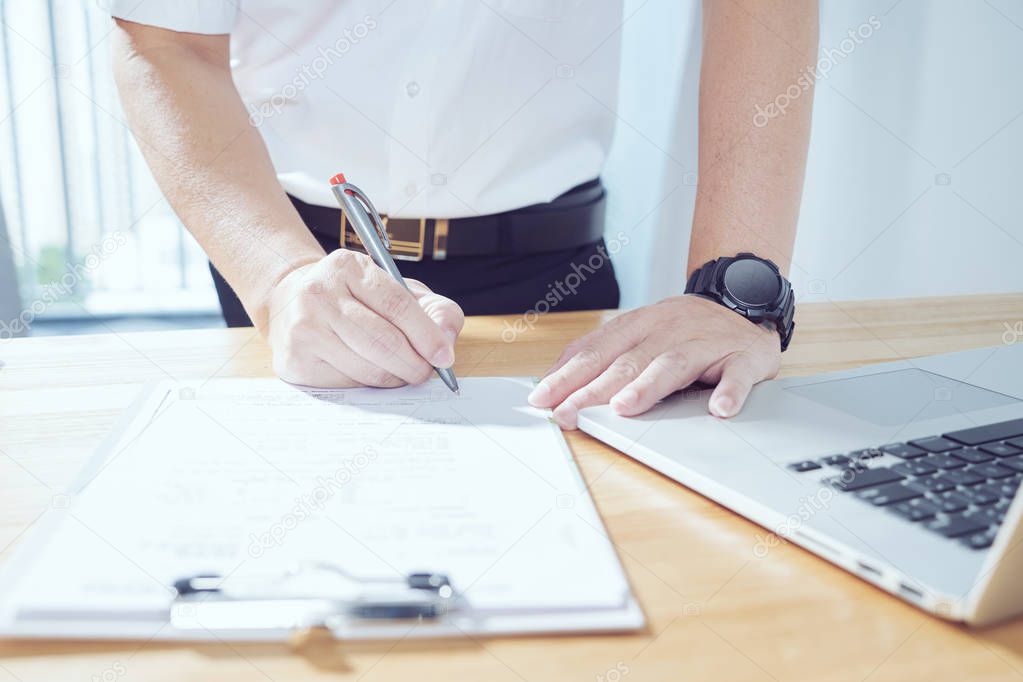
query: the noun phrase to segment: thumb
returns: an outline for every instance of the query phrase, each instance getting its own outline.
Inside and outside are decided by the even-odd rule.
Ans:
[[[458,304],[448,298],[435,293],[419,281],[408,279],[407,282],[411,291],[416,297],[421,307],[427,314],[445,333],[452,345],[452,347],[464,324],[464,313]]]
[[[430,294],[420,299],[420,303],[425,311],[443,330],[453,345],[464,325],[464,314],[460,306],[452,300],[437,294]]]
[[[744,351],[734,354],[727,359],[722,367],[721,377],[709,400],[709,412],[715,416],[723,418],[729,418],[739,413],[760,374],[756,367],[752,356]]]

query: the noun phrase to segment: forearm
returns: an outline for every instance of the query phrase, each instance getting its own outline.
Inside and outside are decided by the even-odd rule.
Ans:
[[[267,299],[271,287],[295,267],[320,259],[325,254],[303,223],[280,186],[260,135],[249,123],[246,110],[234,86],[229,68],[226,36],[202,36],[182,34],[120,22],[115,32],[114,63],[115,75],[126,115],[156,180],[174,210],[237,293],[257,327],[265,328]]]
[[[703,7],[703,53],[700,84],[698,189],[688,261],[687,275],[711,259],[748,250],[775,261],[785,274],[790,266],[804,178],[813,96],[813,82],[806,74],[806,67],[816,62],[818,38],[818,0],[758,0],[740,4],[730,0],[705,0]],[[789,101],[784,113],[771,117],[756,114],[781,95]],[[799,95],[791,98],[791,85],[800,89]]]

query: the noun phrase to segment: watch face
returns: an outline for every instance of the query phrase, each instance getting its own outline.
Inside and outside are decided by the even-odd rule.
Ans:
[[[754,259],[744,258],[733,261],[726,269],[723,278],[723,284],[727,293],[741,304],[752,307],[764,307],[774,302],[781,290],[781,280],[779,275],[765,263]]]

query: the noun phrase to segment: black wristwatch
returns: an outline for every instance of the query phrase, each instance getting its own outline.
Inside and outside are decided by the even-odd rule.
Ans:
[[[767,322],[773,323],[781,338],[781,351],[787,350],[794,330],[794,294],[790,282],[780,274],[779,268],[770,260],[760,258],[751,253],[740,253],[733,257],[724,257],[708,262],[693,273],[686,285],[685,292],[713,300],[742,315],[755,324]]]

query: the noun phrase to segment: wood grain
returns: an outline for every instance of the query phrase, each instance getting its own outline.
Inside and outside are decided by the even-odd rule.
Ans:
[[[290,644],[246,645],[219,643],[187,646],[136,642],[0,641],[0,680],[59,680],[355,680],[631,680],[1006,680],[1023,678],[1023,621],[984,630],[971,630],[931,618],[796,547],[782,543],[760,558],[753,553],[760,528],[584,435],[571,432],[569,440],[649,620],[649,631],[630,636],[515,638],[450,642],[342,643],[317,635]],[[142,383],[150,380],[271,375],[268,348],[251,330],[208,330],[15,340],[0,344],[0,557],[6,557],[79,468]],[[1023,315],[1023,295],[804,304],[799,308],[797,337],[784,359],[783,375],[804,374],[902,358],[1000,344]],[[509,343],[511,317],[470,318],[458,346],[457,372],[462,376],[541,374],[566,344],[615,313],[547,314]]]

